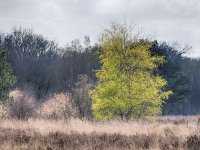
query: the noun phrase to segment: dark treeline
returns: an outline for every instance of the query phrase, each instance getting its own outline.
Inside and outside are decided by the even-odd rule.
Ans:
[[[42,100],[46,96],[53,93],[60,92],[73,92],[77,85],[77,83],[80,79],[80,75],[83,74],[87,76],[87,81],[94,84],[96,80],[95,75],[95,70],[99,69],[101,65],[97,55],[100,48],[97,44],[91,46],[89,37],[86,36],[82,42],[76,39],[63,48],[60,47],[53,41],[48,40],[42,36],[34,33],[31,30],[18,28],[13,30],[10,34],[0,34],[0,47],[6,51],[6,60],[11,63],[14,73],[17,78],[17,82],[14,86],[23,89],[31,88],[38,100]],[[187,48],[181,49],[163,42],[161,43],[154,41],[150,50],[153,55],[157,55],[165,57],[165,63],[159,66],[155,73],[161,75],[168,81],[168,86],[163,90],[172,90],[173,92],[168,101],[164,105],[163,114],[175,114],[189,115],[198,113],[200,106],[200,97],[198,96],[200,89],[200,70],[199,66],[200,62],[198,59],[193,59],[184,57]],[[142,39],[141,42],[145,42]],[[79,104],[80,100],[78,100]]]
[[[16,87],[20,87],[21,89],[32,88],[39,100],[48,94],[55,92],[61,92],[71,90],[74,86],[77,80],[79,74],[86,74],[92,80],[96,80],[93,71],[99,67],[97,56],[94,54],[97,49],[97,46],[90,46],[90,42],[88,37],[85,37],[84,44],[85,45],[81,45],[80,41],[76,40],[72,41],[69,45],[64,48],[59,48],[57,44],[53,41],[49,41],[40,35],[34,34],[31,30],[25,29],[14,29],[12,33],[5,35],[1,35],[0,44],[2,49],[6,50],[7,59],[12,65],[15,74],[17,78],[17,82]]]

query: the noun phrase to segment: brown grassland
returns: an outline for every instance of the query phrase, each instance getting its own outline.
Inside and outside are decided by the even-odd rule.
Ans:
[[[181,149],[196,150],[200,150],[200,127],[198,127],[198,116],[192,116],[184,117],[182,116],[158,117],[150,121],[145,121],[139,120],[125,122],[120,120],[115,120],[104,122],[100,122],[93,120],[81,120],[73,117],[69,118],[63,117],[64,112],[60,110],[65,110],[63,106],[67,105],[68,110],[74,111],[73,109],[69,104],[68,96],[64,94],[60,94],[54,95],[48,98],[45,103],[39,105],[34,103],[33,97],[27,96],[21,97],[21,99],[16,96],[22,94],[18,91],[15,91],[13,96],[15,101],[13,106],[11,108],[12,115],[9,117],[9,108],[0,104],[0,150],[22,150],[73,150],[112,150],[132,149],[136,150],[145,149],[157,150],[155,149],[168,150],[174,150]],[[22,108],[31,108],[31,114],[36,108],[35,114],[28,115],[28,119],[22,120],[13,117]],[[24,99],[28,99],[30,102],[25,103]]]
[[[0,149],[11,149],[15,150],[22,149],[42,149],[52,150],[71,149],[100,149],[98,150],[107,149],[160,149],[164,150],[179,149],[187,149],[198,150],[200,147],[200,134],[195,117],[181,119],[178,116],[175,120],[172,116],[167,118],[160,118],[154,121],[138,121],[124,122],[115,120],[108,122],[99,122],[83,121],[76,119],[71,119],[67,121],[63,120],[37,119],[30,119],[26,121],[12,120],[5,119],[1,119],[0,128]]]

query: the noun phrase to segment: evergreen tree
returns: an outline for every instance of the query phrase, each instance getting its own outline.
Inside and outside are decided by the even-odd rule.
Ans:
[[[184,75],[183,66],[183,61],[184,59],[182,55],[186,52],[183,50],[178,50],[174,47],[169,45],[164,42],[159,44],[157,41],[154,41],[151,48],[150,49],[152,55],[155,56],[162,56],[165,58],[165,62],[163,64],[159,65],[157,69],[155,70],[159,75],[164,77],[167,80],[168,84],[165,88],[165,90],[172,90],[174,94],[170,95],[169,99],[164,105],[163,114],[187,114],[187,109],[185,109],[185,105],[187,104],[187,100],[189,91],[189,79]]]
[[[162,92],[163,87],[167,85],[167,82],[161,77],[153,74],[153,70],[156,69],[157,65],[163,62],[163,57],[158,56],[151,56],[151,53],[149,51],[151,44],[139,42],[136,37],[131,37],[131,33],[130,28],[124,25],[121,25],[117,23],[113,23],[110,29],[106,29],[103,35],[101,46],[103,48],[99,54],[102,65],[101,69],[96,72],[96,75],[98,79],[96,88],[90,92],[90,96],[92,100],[92,107],[94,115],[97,119],[110,119],[114,117],[120,116],[123,120],[127,120],[133,118],[145,118],[150,116],[154,116],[160,114],[162,110],[162,104],[164,103],[164,99],[167,99],[171,91]]]
[[[1,48],[0,50],[0,101],[5,102],[9,100],[9,92],[10,88],[15,82],[15,77],[12,73],[12,69],[10,64],[6,62],[5,57],[5,50],[4,52]]]

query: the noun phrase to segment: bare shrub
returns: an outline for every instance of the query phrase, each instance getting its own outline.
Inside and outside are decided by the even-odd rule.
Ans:
[[[8,116],[8,106],[5,104],[0,102],[0,118],[7,118]]]
[[[12,90],[9,95],[11,97],[15,100],[16,99],[17,99],[23,95],[23,92],[21,90],[17,89],[13,90]]]
[[[9,113],[11,117],[23,120],[27,120],[29,118],[34,116],[35,114],[36,104],[35,100],[33,96],[30,92],[23,92],[19,90],[17,90],[12,92],[14,101],[10,104],[9,109]]]
[[[81,119],[90,119],[92,118],[91,101],[88,94],[89,90],[92,88],[93,84],[89,79],[87,75],[83,74],[81,74],[78,76],[78,80],[76,84],[74,89],[72,89],[72,101],[73,105],[77,108],[79,117]]]
[[[70,94],[66,93],[61,93],[59,94],[55,94],[49,97],[41,106],[38,110],[38,114],[42,117],[53,119],[68,119],[72,116],[76,117],[76,111],[72,106],[71,102],[70,101]]]

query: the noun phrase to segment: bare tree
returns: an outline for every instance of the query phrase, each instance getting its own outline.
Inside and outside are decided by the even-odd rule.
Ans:
[[[75,105],[78,110],[79,116],[79,118],[84,119],[84,118],[89,119],[92,117],[91,102],[91,100],[89,98],[88,92],[91,88],[93,85],[93,83],[89,80],[87,75],[83,74],[78,76],[78,81],[76,83],[75,87],[72,91],[72,101],[74,105]]]

